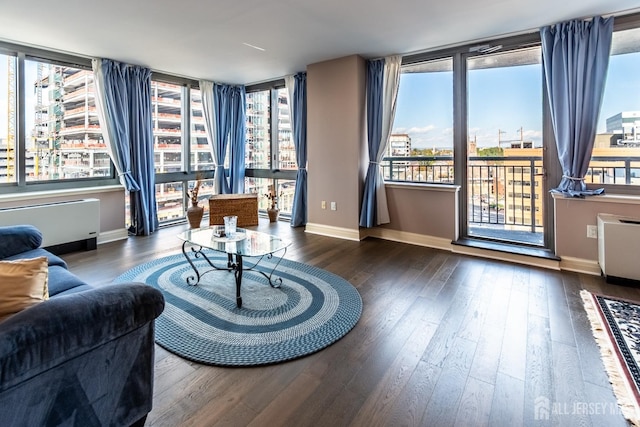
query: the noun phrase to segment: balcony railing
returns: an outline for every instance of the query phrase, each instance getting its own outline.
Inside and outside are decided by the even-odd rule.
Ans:
[[[640,184],[640,157],[607,157],[602,156],[598,157],[592,157],[590,164],[589,170],[586,176],[586,182],[598,184],[613,184],[636,185]]]
[[[517,157],[469,157],[467,174],[468,214],[469,223],[491,226],[499,226],[536,233],[542,230],[543,191],[544,193],[542,158],[525,156]],[[454,162],[452,156],[421,157],[385,157],[381,165],[385,181],[391,182],[454,184]],[[640,157],[593,157],[585,179],[587,183],[606,184],[640,185]]]
[[[453,157],[449,156],[440,156],[428,157],[416,156],[414,157],[385,157],[381,165],[385,181],[398,182],[428,183],[454,184],[453,161]]]

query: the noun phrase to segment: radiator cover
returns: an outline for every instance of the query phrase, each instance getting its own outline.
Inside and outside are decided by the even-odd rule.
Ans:
[[[100,227],[100,199],[91,198],[86,199],[0,209],[0,226],[28,224],[35,226],[42,232],[43,238],[42,246],[51,249],[55,253],[61,253],[81,249],[95,249]]]
[[[607,281],[611,283],[630,281],[640,283],[640,218],[634,218],[609,214],[598,214],[597,218],[598,238],[598,258],[601,270]]]

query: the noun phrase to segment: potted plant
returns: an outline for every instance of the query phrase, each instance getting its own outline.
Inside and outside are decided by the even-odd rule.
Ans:
[[[279,209],[277,206],[277,202],[278,196],[271,191],[269,191],[269,193],[263,195],[271,201],[271,207],[267,209],[267,211],[269,218],[270,222],[276,222],[278,219],[279,213]],[[280,196],[284,195],[281,191]]]
[[[189,197],[191,202],[191,206],[187,210],[186,214],[191,228],[200,228],[201,221],[203,216],[204,210],[203,206],[199,206],[198,200],[198,196],[199,190],[201,186],[201,180],[198,175],[195,185],[191,191],[187,190],[187,193]]]

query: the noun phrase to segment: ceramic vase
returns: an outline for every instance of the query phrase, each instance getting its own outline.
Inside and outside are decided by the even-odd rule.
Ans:
[[[204,208],[196,204],[195,204],[188,208],[186,213],[188,221],[190,225],[190,228],[194,229],[196,228],[200,228],[202,218],[204,212]]]
[[[272,205],[271,208],[267,209],[267,211],[269,218],[270,222],[276,222],[278,219],[279,213],[279,209],[274,205]]]

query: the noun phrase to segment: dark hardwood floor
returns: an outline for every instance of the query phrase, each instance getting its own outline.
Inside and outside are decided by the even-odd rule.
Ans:
[[[154,407],[147,420],[146,426],[466,426],[574,425],[587,426],[627,426],[619,411],[578,293],[582,289],[639,300],[640,290],[607,284],[599,277],[543,269],[459,255],[433,249],[375,239],[356,242],[308,234],[283,222],[271,224],[261,217],[258,229],[291,239],[293,244],[285,257],[329,270],[353,283],[363,298],[363,314],[357,326],[342,339],[316,354],[282,364],[250,368],[220,368],[191,363],[156,346]],[[100,245],[97,250],[63,255],[71,270],[90,283],[105,285],[133,266],[161,256],[180,252],[180,242],[175,235],[188,226],[181,225],[159,230],[155,235]]]

